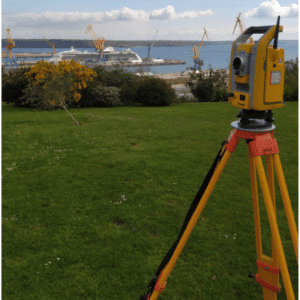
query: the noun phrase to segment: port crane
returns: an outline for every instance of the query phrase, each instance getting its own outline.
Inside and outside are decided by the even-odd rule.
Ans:
[[[199,69],[198,63],[198,59],[201,47],[202,47],[203,42],[205,35],[209,41],[209,39],[205,28],[204,29],[204,34],[200,43],[199,47],[197,49],[196,43],[194,46],[191,51],[195,52],[194,53],[193,59],[194,63],[194,69],[197,70]]]
[[[157,35],[158,33],[158,29],[157,31],[152,42],[148,47],[148,60],[150,60],[150,50],[153,45]]]
[[[50,46],[52,46],[53,50],[53,55],[56,53],[55,50],[54,42],[53,44],[51,44],[43,35],[44,38]]]
[[[244,31],[244,29],[242,29],[246,26],[244,26],[241,18],[241,13],[238,14],[240,15],[238,15],[236,23],[234,28],[233,33],[233,35],[236,29],[237,25],[239,25],[240,31],[242,34]],[[249,39],[250,44],[251,43],[253,43],[253,40],[251,36]]]
[[[17,61],[12,51],[12,50],[15,46],[15,42],[13,40],[11,36],[10,29],[10,28],[9,28],[5,30],[7,30],[7,44],[3,52],[2,53],[2,60],[5,56],[6,53],[6,65],[5,63],[4,66],[9,66],[9,62],[10,63],[15,66],[18,66]],[[6,51],[7,52],[9,53],[7,55]]]
[[[103,38],[104,37],[98,38],[98,37],[94,31],[93,29],[94,25],[93,24],[89,24],[91,25],[88,25],[86,30],[86,34],[90,33],[94,43],[96,51],[100,51],[101,55],[101,58],[103,58],[104,43],[107,41]]]

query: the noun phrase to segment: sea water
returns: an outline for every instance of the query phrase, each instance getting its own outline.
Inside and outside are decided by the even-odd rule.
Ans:
[[[146,71],[154,73],[152,74],[165,73],[178,73],[186,70],[194,66],[192,56],[194,55],[191,46],[186,47],[152,47],[150,53],[150,58],[160,58],[170,60],[181,60],[187,63],[183,65],[153,66],[147,67]],[[202,45],[199,55],[199,59],[203,61],[204,65],[202,66],[202,70],[207,70],[210,66],[214,69],[229,68],[232,45]],[[278,47],[284,49],[285,53],[285,60],[295,59],[298,55],[298,40],[288,41],[282,41],[278,40]],[[13,50],[14,53],[52,53],[52,48],[17,48],[16,46]],[[142,58],[148,57],[148,47],[132,47],[131,50],[138,54]],[[94,48],[74,48],[78,51],[83,51],[94,52]],[[70,48],[56,48],[56,53],[70,50]],[[133,68],[127,68],[128,70],[135,71],[139,71],[137,66]],[[115,47],[114,50],[120,50],[125,49]],[[27,61],[32,61],[34,58],[28,58]],[[41,58],[35,59],[40,60]],[[44,59],[48,60],[49,58]]]

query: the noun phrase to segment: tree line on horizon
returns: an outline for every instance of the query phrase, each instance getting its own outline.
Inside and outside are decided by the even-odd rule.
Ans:
[[[50,43],[55,45],[56,48],[69,48],[72,46],[76,48],[81,48],[94,47],[94,43],[92,40],[84,39],[49,39]],[[107,40],[105,43],[106,46],[118,47],[122,48],[135,47],[147,47],[151,45],[152,41],[150,40],[132,40],[134,41],[126,40]],[[17,48],[53,48],[43,39],[14,39]],[[180,47],[189,46],[193,47],[196,43],[197,46],[201,41],[188,41],[162,40],[158,40],[154,43],[153,47]],[[231,45],[233,41],[204,41],[202,46],[211,45]],[[7,43],[7,39],[2,39],[2,48],[5,48]]]

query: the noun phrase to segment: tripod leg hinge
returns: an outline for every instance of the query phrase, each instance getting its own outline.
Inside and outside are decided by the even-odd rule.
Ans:
[[[227,140],[226,148],[229,152],[233,153],[240,139],[247,139],[250,151],[252,156],[260,156],[279,153],[279,150],[276,139],[273,138],[273,132],[254,132],[250,131],[250,132],[234,129],[230,134]]]
[[[279,269],[278,267],[276,268],[265,263],[261,262],[257,260],[257,266],[260,268],[270,272],[273,274],[277,274],[279,273]]]
[[[264,287],[270,290],[275,293],[279,293],[281,291],[281,287],[277,287],[265,281],[260,278],[259,279],[259,274],[256,274],[255,278],[256,282],[257,282]]]
[[[262,136],[259,136],[255,139],[249,143],[249,148],[252,156],[259,156],[279,153],[279,151],[276,139],[273,138],[270,133],[266,133]]]
[[[159,292],[160,293],[162,292],[165,287],[167,282],[165,282],[161,287],[159,284],[160,279],[162,275],[163,271],[161,271],[161,272],[158,279],[156,284],[154,288],[154,290]]]
[[[233,130],[232,130],[227,140],[227,144],[225,146],[226,150],[230,152],[231,153],[233,153],[238,144],[239,140],[238,131],[239,130],[235,129]]]

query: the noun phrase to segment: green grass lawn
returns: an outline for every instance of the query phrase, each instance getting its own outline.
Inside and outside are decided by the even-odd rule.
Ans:
[[[166,107],[129,107],[70,109],[74,117],[86,126],[75,126],[65,111],[43,111],[16,108],[2,104],[2,299],[42,299],[109,299],[136,300],[146,292],[148,284],[168,250],[176,239],[188,210],[222,143],[228,136],[231,130],[230,122],[237,120],[236,114],[239,110],[226,103],[191,103]],[[257,274],[255,236],[247,146],[241,141],[224,170],[168,280],[168,284],[159,299],[197,300],[226,299],[263,299],[261,286],[248,276],[249,271]],[[296,220],[298,220],[298,103],[286,103],[285,108],[273,111],[276,124],[275,135],[279,144],[280,156]],[[277,199],[277,219],[290,274],[297,300],[298,268],[278,187],[276,187]],[[270,229],[261,196],[260,204],[264,254],[271,256]],[[286,299],[284,288],[279,300]]]

